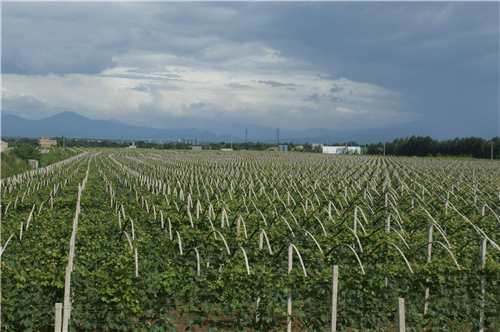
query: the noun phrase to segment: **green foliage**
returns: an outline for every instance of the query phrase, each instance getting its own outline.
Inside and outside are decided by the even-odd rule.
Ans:
[[[41,154],[39,150],[34,146],[28,143],[21,143],[23,144],[19,144],[13,149],[12,149],[11,153],[22,159],[27,161],[27,160],[31,159],[40,160],[41,156]]]
[[[71,282],[73,300],[70,329],[76,331],[171,331],[180,330],[283,331],[285,327],[287,293],[292,292],[294,328],[315,332],[328,330],[331,292],[332,265],[339,265],[338,330],[363,330],[378,331],[395,329],[395,300],[402,296],[406,302],[407,326],[419,330],[456,331],[477,326],[481,307],[480,279],[485,276],[485,318],[487,330],[499,329],[500,281],[500,252],[489,243],[484,270],[480,268],[479,257],[480,229],[498,244],[500,237],[495,213],[499,214],[498,202],[499,169],[490,162],[339,156],[301,154],[239,153],[230,154],[107,150],[96,150],[71,160],[68,164],[13,184],[2,196],[2,245],[10,234],[17,234],[35,205],[34,216],[21,241],[12,238],[2,257],[2,325],[13,331],[44,331],[53,329],[54,303],[63,301],[64,275],[79,185],[88,174],[86,185],[82,193],[76,240],[76,253]],[[442,242],[458,261],[459,271],[447,250],[437,243],[433,244],[432,261],[427,263],[427,229],[431,220],[426,210],[441,228],[447,239],[435,227],[433,240]],[[288,276],[287,259],[289,242],[297,246],[307,271],[307,278],[303,273],[297,255],[293,253],[293,269]],[[274,255],[269,254],[265,239],[263,249],[259,249],[259,229],[266,232]],[[428,315],[423,314],[423,299],[427,286],[430,291]],[[238,214],[243,217],[247,234],[236,229]],[[124,231],[138,254],[138,277],[135,276],[135,258]],[[450,201],[460,214],[449,208],[445,211],[444,200],[449,191]],[[229,227],[221,225],[222,209],[227,211]],[[19,203],[5,215],[5,206],[17,198]],[[386,218],[390,212],[393,229],[385,233]],[[219,233],[213,234],[212,227],[222,233],[230,250],[229,255]],[[355,205],[358,209],[357,231],[353,232]],[[355,255],[346,245],[353,247],[365,270],[363,274]],[[200,253],[200,276],[197,275],[197,257],[194,248]],[[250,269],[248,276],[243,252],[240,247],[245,249]],[[481,208],[487,202],[491,208],[482,217]],[[51,209],[49,197],[58,185]],[[474,183],[479,188],[474,205]],[[176,231],[182,240],[182,256]],[[401,253],[407,258],[413,272],[409,269]],[[123,205],[126,216],[118,217]],[[201,207],[198,217],[196,205],[199,200]],[[160,210],[165,218],[161,227]],[[315,236],[316,243],[304,230]],[[215,215],[208,212],[211,204]],[[387,207],[384,192],[388,193]]]
[[[77,152],[68,149],[56,148],[55,149],[51,148],[50,150],[49,148],[49,153],[41,155],[39,167],[44,167],[55,163],[69,158],[78,154]]]
[[[10,153],[2,152],[1,155],[1,178],[3,179],[21,173],[31,170],[31,166],[27,165],[26,161]]]
[[[493,142],[493,155],[494,159],[500,159],[500,137],[495,137],[489,141],[478,137],[474,137],[440,141],[434,140],[430,137],[412,136],[391,141],[385,143],[386,152],[386,156],[392,155],[395,156],[408,156],[427,157],[438,156],[476,158],[491,159],[491,142]],[[368,154],[375,155],[383,155],[383,142],[368,144]]]

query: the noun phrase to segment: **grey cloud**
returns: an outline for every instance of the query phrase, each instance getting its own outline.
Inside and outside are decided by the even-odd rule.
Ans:
[[[331,93],[334,93],[339,92],[344,90],[344,88],[342,87],[338,87],[334,85],[330,90]]]
[[[294,91],[296,91],[296,88],[290,87],[288,87],[287,90]]]
[[[242,85],[238,83],[231,83],[227,85],[228,87],[235,88],[250,88],[250,86],[248,85]]]
[[[319,95],[318,93],[314,93],[314,94],[302,100],[304,101],[316,103],[318,103],[324,100],[326,101],[337,102],[341,102],[346,101],[346,98],[342,97],[335,97],[331,95],[327,96],[323,95],[325,94]]]
[[[175,77],[174,76],[180,77],[177,75],[162,75],[164,74],[152,76],[150,75],[140,75],[128,74],[114,73],[112,74],[99,74],[100,77],[122,78],[130,79],[147,80],[166,81],[170,81],[185,82],[185,80],[173,78],[169,78],[169,76]]]
[[[318,103],[322,100],[321,99],[318,93],[316,93],[312,95],[307,98],[303,99],[304,101],[308,101],[316,103]]]
[[[66,13],[70,17],[81,6],[59,6],[52,4],[43,5],[37,4],[18,4],[3,6],[2,19],[2,24],[9,29],[9,33],[2,33],[2,73],[7,74],[36,75],[36,74],[45,75],[52,73],[62,75],[69,73],[96,74],[108,68],[113,68],[117,65],[113,60],[113,56],[121,54],[128,48],[130,40],[125,30],[114,28],[107,28],[101,25],[91,25],[76,18],[74,24],[71,24],[61,17],[50,17],[50,11],[63,8],[72,9]],[[14,10],[20,8],[25,10],[24,16]],[[85,14],[81,13],[78,18],[84,18]]]
[[[161,78],[166,79],[181,81],[179,75],[166,72],[165,68],[160,68],[159,65],[156,69],[158,69],[156,70],[162,73],[158,74],[155,73],[155,75],[159,75]],[[135,69],[130,69],[126,71],[127,73],[140,74],[145,74],[147,75],[151,73],[150,69],[148,68],[133,68]]]
[[[207,103],[209,104],[202,102],[200,102],[195,104],[193,103],[189,105],[189,108],[194,109],[203,108],[203,107],[211,105],[211,103]]]
[[[180,91],[184,90],[181,87],[173,85],[165,85],[154,83],[150,83],[152,84],[140,84],[131,89],[134,90],[142,92],[152,92],[164,90],[165,91]]]
[[[223,39],[217,36],[223,28],[220,23],[228,24],[240,19],[241,13],[227,6],[216,4],[202,4],[195,6],[190,4],[146,3],[135,6],[126,6],[115,3],[10,3],[2,6],[2,25],[4,29],[2,36],[2,74],[38,75],[78,73],[83,74],[98,74],[104,70],[116,67],[115,57],[130,53],[133,50],[143,50],[149,53],[166,53],[198,59],[203,58],[205,48],[215,45]],[[204,27],[205,35],[199,36],[200,25]]]
[[[131,89],[134,90],[142,92],[146,92],[150,90],[149,89],[146,85],[142,84],[137,86]]]
[[[315,76],[317,77],[321,80],[334,80],[339,79],[332,76],[334,75],[323,76],[319,75],[318,75]]]
[[[336,97],[330,96],[330,100],[333,102],[341,102],[346,101],[346,98],[340,97]]]
[[[27,109],[32,109],[37,110],[46,108],[46,105],[40,100],[34,97],[28,95],[22,96],[17,95],[10,98],[3,98],[2,103],[2,111],[15,111]]]
[[[498,119],[498,42],[499,31],[498,2],[454,3],[449,16],[438,24],[431,24],[450,4],[409,2],[394,3],[328,2],[258,3],[254,2],[216,3],[69,3],[3,2],[2,7],[2,74],[38,75],[75,73],[92,74],[117,66],[135,68],[129,74],[131,79],[159,80],[180,79],[172,76],[148,77],[149,73],[166,72],[166,66],[179,65],[196,69],[209,67],[229,72],[257,68],[263,72],[288,72],[311,69],[319,73],[318,80],[334,80],[345,77],[352,81],[369,83],[401,93],[407,102],[406,111],[418,113],[425,119],[435,119],[424,126],[441,126],[444,120],[450,119],[450,128],[466,128],[472,121],[477,128],[483,125],[495,126],[498,133],[498,120],[485,123],[484,119]],[[251,58],[270,48],[279,52],[282,62],[251,62]],[[242,55],[250,55],[248,68],[233,60],[238,55],[239,47],[247,43],[253,47],[241,48]],[[261,82],[272,87],[287,86],[275,81]],[[470,117],[470,109],[477,109],[481,116]],[[163,54],[173,55],[167,60],[154,58]],[[492,54],[491,61],[484,61],[485,54]],[[304,17],[314,19],[302,24]],[[133,58],[134,54],[152,56]],[[457,137],[465,131],[456,130]],[[9,89],[7,79],[2,84]],[[327,96],[322,100],[334,101]],[[330,31],[343,31],[336,34]]]
[[[40,119],[56,114],[56,113],[64,111],[65,109],[61,107],[50,107],[45,103],[39,99],[32,96],[27,95],[23,96],[17,95],[7,97],[3,96],[2,101],[2,113],[18,115],[27,119],[34,120]]]
[[[277,87],[292,86],[296,86],[295,84],[291,83],[286,84],[274,81],[258,81],[258,83],[260,83],[272,86],[273,87]]]

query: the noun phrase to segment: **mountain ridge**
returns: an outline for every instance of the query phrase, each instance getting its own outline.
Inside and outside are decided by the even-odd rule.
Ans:
[[[1,137],[18,137],[65,136],[69,138],[84,139],[132,140],[175,141],[185,139],[196,139],[201,143],[222,142],[230,142],[232,133],[232,140],[236,143],[245,142],[245,130],[249,128],[248,141],[270,143],[276,142],[276,128],[252,124],[230,123],[215,120],[199,121],[193,123],[205,124],[200,128],[180,128],[183,122],[189,123],[186,118],[181,121],[172,121],[172,125],[178,127],[174,129],[164,129],[141,126],[130,125],[114,119],[106,120],[94,120],[72,111],[65,111],[40,120],[29,120],[13,114],[1,114]],[[290,142],[301,144],[306,142],[313,143],[330,143],[352,141],[358,142],[359,144],[386,141],[394,139],[414,136],[433,136],[430,132],[414,127],[392,129],[376,128],[349,131],[333,130],[322,128],[311,128],[299,130],[280,129],[280,142]],[[168,118],[163,118],[163,125],[168,124]],[[433,139],[446,139],[434,135]],[[157,124],[162,124],[158,120]]]

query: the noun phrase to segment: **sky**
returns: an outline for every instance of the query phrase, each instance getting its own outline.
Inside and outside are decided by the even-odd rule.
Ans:
[[[322,128],[345,131],[378,128],[416,128],[453,137],[479,136],[487,139],[500,135],[499,64],[499,2],[138,2],[2,2],[1,7],[1,30],[2,114],[15,114],[27,119],[40,119],[68,110],[93,119],[115,119],[128,124],[168,127],[166,119],[189,118],[204,121],[222,121],[292,129]]]

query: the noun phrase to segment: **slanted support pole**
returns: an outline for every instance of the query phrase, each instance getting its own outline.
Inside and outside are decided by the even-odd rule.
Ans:
[[[337,311],[337,307],[338,285],[338,266],[334,264],[332,272],[332,296],[331,303],[332,301],[331,312],[331,332],[336,332]]]

